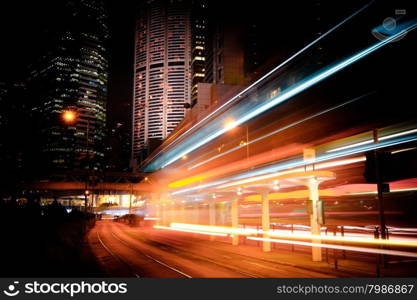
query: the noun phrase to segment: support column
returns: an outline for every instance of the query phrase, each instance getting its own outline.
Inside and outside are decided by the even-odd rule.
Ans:
[[[161,215],[160,204],[156,203],[154,203],[155,211],[156,225],[162,225],[161,222]]]
[[[163,203],[160,205],[161,209],[161,224],[165,226],[167,225],[167,204],[165,203]]]
[[[153,193],[149,196],[151,197],[151,201],[154,207],[156,221],[156,225],[162,225],[161,220],[161,205],[159,202],[159,194],[155,194]]]
[[[215,209],[216,205],[214,201],[215,200],[211,200],[210,202],[209,200],[209,205],[208,209],[209,215],[209,225],[211,226],[215,226],[216,224],[216,211]],[[215,240],[215,236],[213,235],[210,236],[210,241],[214,241]]]
[[[265,192],[261,194],[262,200],[262,224],[263,238],[269,238],[270,222],[270,214],[269,205],[268,192]],[[269,241],[263,241],[262,248],[264,252],[270,252],[271,250],[271,242]]]
[[[237,197],[233,197],[231,203],[231,217],[232,227],[234,228],[238,228],[238,212],[239,198]],[[239,243],[239,235],[235,234],[233,234],[232,243],[232,245],[237,246]]]
[[[309,194],[311,205],[310,219],[311,233],[313,235],[321,235],[321,227],[318,221],[318,211],[319,191],[318,187],[320,182],[315,178],[310,178],[308,182]],[[322,261],[322,254],[321,247],[312,247],[312,261]],[[313,238],[312,243],[321,243],[321,240],[314,240]]]

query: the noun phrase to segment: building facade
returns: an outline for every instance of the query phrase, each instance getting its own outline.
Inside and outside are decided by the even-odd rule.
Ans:
[[[134,165],[141,161],[163,140],[172,132],[183,119],[187,109],[193,105],[197,97],[197,83],[204,81],[205,63],[205,33],[206,25],[205,12],[207,5],[205,0],[157,0],[145,2],[139,6],[136,28],[135,45],[134,80],[132,155]]]
[[[29,80],[29,91],[33,100],[33,109],[41,135],[38,149],[48,171],[72,170],[77,169],[92,169],[99,170],[103,168],[102,163],[104,154],[103,141],[105,135],[107,90],[107,75],[108,63],[106,46],[108,37],[107,17],[103,1],[99,0],[74,0],[57,3],[55,19],[50,22],[55,28],[45,28],[44,46],[39,55],[39,59],[32,65]],[[67,123],[62,117],[65,111],[71,111],[74,115],[74,119]]]
[[[208,0],[195,0],[193,2],[191,19],[192,33],[192,54],[191,71],[192,75],[191,96],[191,104],[192,108],[196,104],[198,96],[198,83],[206,82],[206,74],[207,56],[206,58],[208,39]]]

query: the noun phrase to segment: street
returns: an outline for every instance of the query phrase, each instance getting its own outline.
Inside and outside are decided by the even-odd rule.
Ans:
[[[361,263],[348,259],[355,258],[355,254],[348,254],[347,258],[339,257],[337,271],[332,262],[334,258],[334,250],[329,259],[330,263],[325,262],[312,262],[308,248],[298,246],[295,252],[291,252],[291,246],[286,245],[277,247],[270,253],[262,253],[261,249],[254,244],[247,243],[235,247],[222,238],[210,242],[209,237],[190,233],[168,231],[146,228],[132,227],[112,221],[98,221],[94,229],[90,231],[88,237],[89,245],[107,275],[114,277],[147,277],[158,278],[162,277],[175,278],[219,278],[223,277],[238,278],[252,278],[325,277],[365,277],[376,276],[372,257],[362,256]],[[396,265],[386,269],[387,275],[393,275],[396,271]]]

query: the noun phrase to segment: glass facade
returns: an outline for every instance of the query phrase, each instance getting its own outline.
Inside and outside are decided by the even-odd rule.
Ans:
[[[42,120],[39,125],[42,136],[39,146],[40,155],[48,170],[102,169],[104,152],[103,145],[106,124],[107,74],[108,64],[106,46],[108,37],[107,18],[103,1],[84,0],[62,2],[59,17],[63,19],[57,22],[57,28],[48,28],[45,44],[45,48],[40,54],[40,58],[32,65],[29,81],[31,96],[33,100],[33,108],[38,118]],[[62,118],[63,111],[72,110],[75,115],[74,122],[68,124]]]
[[[190,103],[191,83],[191,9],[188,1],[167,1],[161,0],[140,5],[136,26],[134,90],[132,152],[134,158],[139,160],[145,156],[153,141],[157,141],[165,139],[185,117],[185,104]]]

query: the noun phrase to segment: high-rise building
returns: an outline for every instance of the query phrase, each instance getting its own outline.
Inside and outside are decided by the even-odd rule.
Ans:
[[[206,24],[205,11],[207,7],[206,0],[155,0],[143,2],[139,7],[136,27],[135,48],[134,79],[132,158],[137,161],[141,161],[148,153],[171,133],[183,119],[187,108],[191,106],[196,99],[197,88],[196,84],[204,80],[205,62],[205,34]]]
[[[192,7],[191,21],[192,39],[192,56],[191,69],[192,75],[191,98],[191,106],[195,105],[197,101],[198,89],[198,83],[205,82],[206,60],[208,32],[208,5],[207,0],[194,0]]]
[[[44,45],[37,60],[31,67],[29,82],[29,91],[33,100],[33,110],[35,114],[35,119],[40,120],[38,125],[41,136],[38,149],[40,153],[41,160],[48,171],[82,169],[102,169],[104,150],[102,144],[105,133],[106,117],[107,82],[107,70],[108,66],[106,46],[108,37],[107,16],[102,0],[69,0],[67,1],[55,1],[54,13],[45,30]],[[61,115],[69,109],[75,116],[73,122],[66,124]]]

